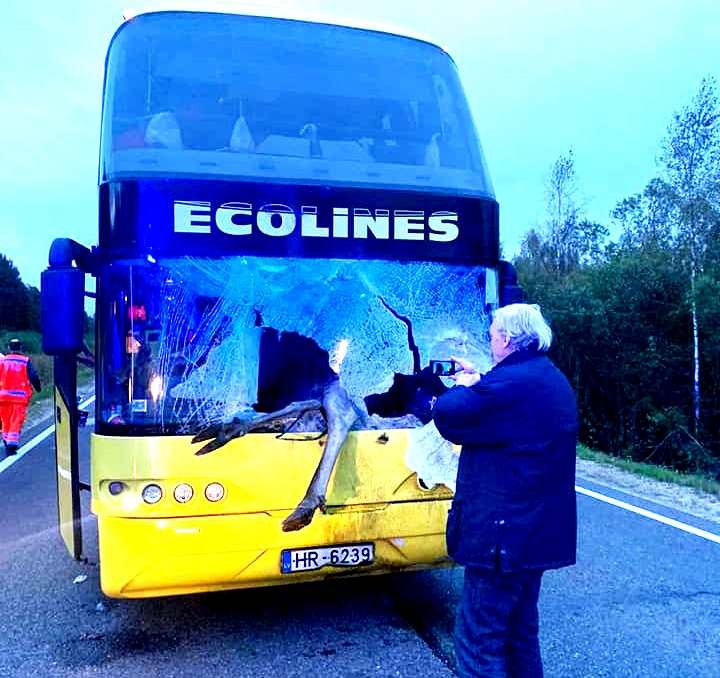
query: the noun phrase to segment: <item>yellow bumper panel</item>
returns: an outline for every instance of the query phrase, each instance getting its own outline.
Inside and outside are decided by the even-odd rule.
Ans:
[[[347,512],[330,515],[318,514],[310,526],[297,533],[284,533],[279,529],[285,512],[244,515],[155,519],[99,518],[101,585],[104,594],[113,597],[146,597],[264,586],[316,580],[332,577],[387,572],[402,569],[415,569],[449,564],[446,556],[444,530],[428,533],[429,528],[444,528],[449,501],[426,501],[391,505],[381,510],[365,512]],[[284,575],[280,571],[281,549],[317,545],[358,543],[372,540],[375,544],[375,563],[361,568],[326,567],[320,570]]]

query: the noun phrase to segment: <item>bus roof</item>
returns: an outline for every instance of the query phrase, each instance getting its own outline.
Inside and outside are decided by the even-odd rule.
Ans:
[[[129,8],[123,11],[123,19],[127,21],[142,14],[174,11],[208,13],[219,13],[290,20],[338,26],[378,32],[399,36],[424,42],[440,49],[452,58],[446,49],[436,41],[422,34],[393,26],[389,24],[372,22],[309,10],[287,2],[249,2],[241,0],[230,3],[217,2],[204,2],[189,0],[151,0],[142,4],[142,8]]]

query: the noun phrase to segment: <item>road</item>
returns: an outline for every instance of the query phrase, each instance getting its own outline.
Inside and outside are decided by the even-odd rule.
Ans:
[[[70,560],[57,536],[53,454],[49,437],[0,474],[0,676],[164,676],[281,678],[317,676],[363,677],[368,676],[453,676],[452,622],[462,582],[461,568],[288,587],[135,601],[108,600],[99,591],[94,518],[86,513],[87,564]],[[720,544],[580,494],[578,565],[545,574],[541,598],[541,643],[548,678],[643,678],[720,677]],[[719,526],[580,479],[579,485],[719,535]]]

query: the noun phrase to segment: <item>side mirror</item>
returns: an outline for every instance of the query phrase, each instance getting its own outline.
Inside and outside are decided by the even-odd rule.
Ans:
[[[501,260],[498,267],[499,285],[500,290],[499,297],[499,306],[504,306],[515,303],[522,303],[524,300],[524,293],[518,282],[516,270],[513,265],[509,262]]]
[[[84,343],[84,322],[85,274],[81,269],[69,267],[46,268],[41,274],[41,305],[42,349],[46,354],[54,356],[68,354],[74,355],[82,350]]]

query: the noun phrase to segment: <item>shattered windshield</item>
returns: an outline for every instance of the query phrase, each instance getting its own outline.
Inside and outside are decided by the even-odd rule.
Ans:
[[[470,358],[484,371],[490,364],[486,339],[488,304],[496,303],[495,273],[489,269],[432,262],[407,262],[251,257],[213,258],[186,257],[155,262],[140,261],[114,262],[100,275],[105,316],[100,320],[100,431],[118,433],[193,433],[205,427],[260,412],[273,413],[295,402],[319,398],[330,383],[338,379],[351,398],[358,415],[357,428],[417,427],[429,420],[430,401],[452,383],[431,371],[430,360],[449,360],[451,356]],[[304,418],[291,424],[293,431],[321,430],[322,422]]]

